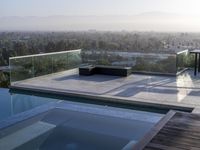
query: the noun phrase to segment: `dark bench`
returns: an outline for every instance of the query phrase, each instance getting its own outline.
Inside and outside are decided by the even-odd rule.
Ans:
[[[79,75],[86,75],[101,74],[107,75],[120,76],[127,76],[131,74],[132,72],[131,67],[126,67],[110,66],[102,66],[98,65],[96,66],[87,66],[79,67]]]
[[[81,66],[83,67],[79,67],[79,75],[91,75],[95,74],[95,66]]]

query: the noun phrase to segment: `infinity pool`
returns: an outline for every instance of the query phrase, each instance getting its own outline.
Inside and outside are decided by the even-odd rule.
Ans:
[[[10,94],[9,89],[0,88],[0,121],[4,120],[9,117],[19,113],[24,112],[28,110],[32,109],[38,106],[46,104],[51,102],[55,102],[57,101],[56,99],[43,97],[38,98],[38,96],[30,95],[21,94],[11,93]]]
[[[91,99],[80,98],[68,97],[64,97],[48,94],[41,94],[33,92],[18,91],[14,91],[10,92],[9,89],[0,88],[0,121],[3,120],[7,119],[9,117],[35,108],[52,102],[56,102],[61,100],[70,101],[82,102],[87,103],[91,103],[105,106],[109,106],[125,108],[132,110],[137,110],[151,112],[155,112],[159,114],[166,114],[168,111],[168,109],[152,108],[153,107],[141,106],[132,105],[134,106],[129,105],[125,105],[114,103],[104,102],[106,101],[99,102],[95,100]]]
[[[57,150],[55,149],[64,150],[91,150],[98,149],[96,150],[129,149],[149,131],[150,131],[155,124],[164,116],[164,114],[156,112],[140,110],[138,107],[128,108],[119,107],[102,104],[103,105],[79,102],[86,99],[65,97],[61,98],[51,97],[43,95],[22,93],[9,93],[8,89],[1,89],[0,92],[1,101],[0,110],[1,111],[0,116],[1,120],[5,120],[11,116],[25,112],[33,113],[36,108],[47,105],[52,102],[56,102],[55,107],[34,116],[19,121],[0,130],[0,149],[11,150],[11,149],[24,150],[26,149],[31,150]],[[73,101],[77,99],[79,101]]]

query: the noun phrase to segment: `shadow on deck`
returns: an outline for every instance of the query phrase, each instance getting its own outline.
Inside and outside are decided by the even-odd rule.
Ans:
[[[89,95],[95,97],[109,97],[114,99],[118,98],[131,101],[143,102],[164,105],[171,105],[183,107],[191,107],[193,108],[200,107],[200,79],[198,76],[196,77],[193,76],[193,72],[188,71],[176,77],[168,76],[149,75],[133,74],[127,77],[123,77],[103,75],[80,76],[75,72],[65,71],[60,73],[48,75],[21,81],[15,83],[12,87],[15,88],[25,89],[23,90],[30,89],[40,91],[46,91],[54,93],[69,94],[71,93],[79,95]]]

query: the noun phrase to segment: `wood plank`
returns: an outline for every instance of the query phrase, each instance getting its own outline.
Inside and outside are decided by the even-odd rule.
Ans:
[[[200,120],[196,120],[195,122],[195,120],[191,120],[187,118],[182,119],[181,121],[175,120],[171,120],[166,124],[174,124],[174,123],[182,125],[187,125],[196,126],[200,126]]]
[[[144,150],[192,150],[200,150],[200,114],[194,114],[182,112],[176,112],[165,124],[149,142],[142,146]],[[143,142],[138,142],[141,143]]]
[[[199,133],[200,131],[200,127],[196,126],[179,126],[176,124],[174,124],[169,126],[167,125],[166,124],[165,128],[170,129],[177,129],[178,131],[178,129],[187,131],[191,131],[197,133]]]
[[[153,139],[153,137],[157,135],[157,134],[164,126],[176,113],[175,111],[169,111],[166,115],[166,116],[161,119],[153,128],[150,132],[147,133],[142,139],[143,140],[141,140],[133,146],[133,150],[143,150],[146,145]]]
[[[188,138],[193,138],[195,140],[200,140],[200,138],[199,133],[187,131],[182,130],[176,131],[179,129],[175,130],[163,128],[160,132],[161,133],[167,135],[171,137],[172,136],[177,136],[178,134],[182,134],[183,135],[187,134]]]
[[[153,150],[157,149],[162,150],[184,150],[179,148],[178,148],[164,145],[152,143],[149,143],[147,147],[145,147],[145,150],[152,149]]]
[[[200,121],[200,115],[198,114],[193,114],[191,115],[190,113],[182,112],[178,112],[173,116],[173,118],[169,120],[171,121],[179,121],[179,119],[182,123],[182,119],[185,118],[185,121],[191,120],[192,122],[192,120],[195,121]]]
[[[161,143],[165,145],[169,145],[173,144],[180,147],[187,146],[191,147],[189,146],[191,146],[200,148],[200,144],[199,140],[196,140],[192,138],[185,138],[185,136],[172,136],[160,134],[159,134],[150,142],[157,143]]]

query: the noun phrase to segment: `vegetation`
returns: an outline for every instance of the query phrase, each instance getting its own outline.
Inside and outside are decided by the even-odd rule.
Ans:
[[[8,87],[9,85],[9,73],[6,73],[0,72],[0,87]]]
[[[9,57],[41,53],[62,51],[66,50],[75,49],[82,49],[83,51],[82,55],[84,63],[91,63],[109,65],[121,65],[132,66],[133,70],[142,71],[150,71],[172,73],[177,70],[171,66],[176,62],[173,56],[176,52],[187,49],[200,49],[200,34],[196,33],[168,33],[146,32],[106,32],[86,31],[84,32],[0,32],[0,66],[7,66],[9,63]],[[150,58],[145,57],[128,57],[131,52],[145,53],[166,54],[173,54],[165,59],[162,59],[154,57]],[[42,72],[51,72],[51,70],[46,70],[42,67],[39,59],[35,65],[39,69],[34,70],[34,74],[39,75],[44,73]],[[1,83],[7,78],[6,74],[0,73],[0,79]],[[56,64],[52,67],[56,70],[58,65],[62,67],[63,63],[56,60]],[[128,52],[127,57],[120,54],[118,54],[122,52]],[[192,60],[190,59],[186,61],[192,66]],[[47,58],[47,62],[42,65],[47,66],[49,61]],[[180,60],[178,64],[183,64]],[[30,68],[30,66],[26,66],[25,68]],[[27,65],[31,65],[28,62]]]
[[[50,52],[67,50],[72,49],[78,49],[100,51],[112,51],[135,52],[140,52],[147,53],[145,52],[173,53],[185,49],[200,48],[200,35],[193,33],[167,33],[145,32],[86,32],[0,32],[0,57],[0,65],[8,65],[8,56],[17,56],[22,55],[43,53]]]

